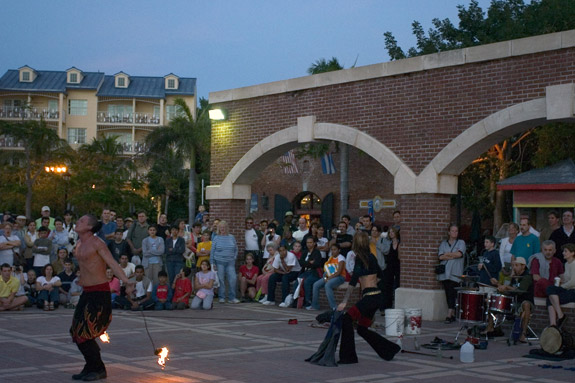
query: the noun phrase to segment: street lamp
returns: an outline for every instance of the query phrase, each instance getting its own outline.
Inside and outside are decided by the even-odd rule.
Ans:
[[[48,173],[53,173],[61,175],[64,181],[65,181],[64,186],[64,212],[68,207],[68,184],[71,176],[69,172],[68,173],[68,168],[64,165],[59,165],[55,166],[46,166],[44,170]]]

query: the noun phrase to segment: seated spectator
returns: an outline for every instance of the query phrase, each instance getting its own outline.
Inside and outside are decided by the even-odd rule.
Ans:
[[[168,274],[163,270],[158,273],[159,284],[156,286],[154,288],[152,296],[155,303],[155,310],[172,310],[172,304],[171,304],[173,292],[168,282]]]
[[[549,314],[549,319],[551,327],[555,325],[560,328],[564,323],[566,319],[566,315],[562,311],[561,306],[568,303],[575,302],[575,244],[569,243],[562,246],[562,254],[565,261],[565,272],[561,277],[560,286],[551,285],[547,289],[547,306]]]
[[[24,288],[28,301],[25,305],[28,307],[36,305],[37,301],[38,292],[36,289],[36,273],[33,269],[29,269],[25,277],[26,281],[25,280]]]
[[[265,305],[275,305],[275,291],[276,285],[280,280],[282,284],[282,301],[279,306],[282,307],[288,307],[285,301],[290,291],[290,283],[295,280],[296,280],[302,268],[294,254],[287,251],[285,247],[281,246],[278,253],[275,256],[272,265],[274,269],[274,273],[270,276],[269,280],[267,300],[262,303]],[[313,237],[309,239],[313,242]]]
[[[131,249],[127,241],[123,238],[124,234],[124,229],[116,229],[115,231],[113,240],[109,241],[107,246],[115,260],[119,263],[120,256],[124,254],[128,256],[128,258],[131,253]]]
[[[535,297],[547,297],[546,289],[550,286],[554,284],[554,279],[564,273],[564,266],[560,259],[554,256],[556,252],[556,246],[554,241],[550,240],[547,240],[542,243],[542,252],[534,254],[529,260],[529,268],[535,284]]]
[[[63,247],[62,247],[58,249],[57,254],[57,258],[52,264],[54,270],[54,274],[57,275],[61,273],[65,269],[64,265],[64,261],[69,258],[69,256],[67,248]]]
[[[297,241],[295,241],[292,245],[292,249],[290,252],[294,254],[298,260],[299,261],[302,255],[302,246],[301,242]],[[287,250],[287,247],[286,248]]]
[[[73,269],[73,264],[71,258],[66,258],[63,262],[64,270],[58,274],[58,278],[60,278],[62,284],[59,288],[59,303],[66,306],[69,302],[69,292],[72,282],[76,279],[76,275]]]
[[[130,309],[133,311],[144,310],[150,310],[154,308],[155,304],[151,298],[151,294],[153,290],[153,286],[151,280],[144,275],[145,273],[143,265],[136,265],[134,276],[129,280],[135,283],[135,287],[133,292],[131,295],[121,296],[117,297],[114,303],[118,306],[127,310]]]
[[[107,267],[106,272],[106,276],[109,284],[111,295],[111,301],[114,302],[117,297],[120,296],[120,280],[116,277],[115,277],[113,272],[111,268]]]
[[[268,287],[269,279],[274,271],[273,264],[277,251],[275,244],[268,244],[268,252],[271,254],[268,260],[262,269],[262,274],[257,277],[256,282],[256,296],[263,295],[263,298],[258,303],[263,303],[267,301],[268,293]]]
[[[202,234],[201,238],[201,242],[196,245],[197,252],[196,253],[196,264],[199,269],[203,260],[210,260],[210,255],[212,244],[211,237],[211,233],[209,230],[205,230]]]
[[[17,293],[21,285],[19,279],[11,275],[12,271],[10,264],[4,262],[0,267],[1,274],[0,281],[0,311],[15,310],[22,310],[28,300],[26,296],[16,296]]]
[[[345,265],[345,257],[340,254],[340,248],[338,244],[333,244],[330,249],[330,256],[324,265],[323,277],[313,284],[313,296],[311,305],[305,308],[308,310],[319,310],[319,296],[321,288],[325,288],[326,294],[330,308],[334,311],[337,307],[337,304],[334,293],[334,289],[344,283],[346,274]]]
[[[119,264],[128,278],[132,277],[135,271],[136,265],[128,261],[128,255],[126,254],[121,254],[119,260]]]
[[[189,307],[189,298],[191,294],[192,290],[191,282],[189,278],[188,278],[192,270],[188,267],[184,267],[175,277],[175,279],[172,285],[172,288],[174,292],[172,300],[172,305],[173,309],[177,310],[181,310],[185,309]]]
[[[495,248],[495,238],[492,236],[485,236],[484,245],[485,248],[482,254],[482,261],[478,264],[479,276],[479,283],[486,285],[497,285],[497,280],[502,267],[500,260],[500,254]]]
[[[69,308],[73,308],[77,305],[81,295],[83,291],[83,287],[79,284],[80,280],[80,270],[78,266],[75,271],[76,277],[72,282],[70,287],[68,300],[69,302],[68,306]]]
[[[44,266],[50,263],[50,256],[52,249],[52,241],[47,238],[49,230],[47,227],[43,226],[38,229],[38,238],[34,241],[34,245],[32,249],[33,255],[34,256],[33,267],[37,275],[40,275]]]
[[[240,286],[241,300],[243,301],[248,300],[252,301],[255,297],[257,292],[256,287],[257,278],[259,273],[259,268],[254,265],[254,257],[251,253],[247,253],[245,259],[246,265],[240,266],[238,278],[240,282]]]
[[[304,296],[304,307],[312,306],[311,304],[313,293],[313,286],[315,282],[321,279],[320,274],[322,272],[323,262],[320,251],[316,248],[316,241],[314,237],[308,236],[306,242],[306,247],[299,261],[302,271],[300,277],[303,278]]]
[[[208,310],[212,308],[214,295],[213,287],[216,277],[216,273],[210,269],[210,264],[207,260],[203,260],[200,265],[200,271],[196,275],[194,282],[194,289],[196,294],[191,303],[191,309],[201,309]]]
[[[325,260],[330,250],[330,245],[328,240],[325,236],[325,230],[324,226],[320,225],[319,225],[317,229],[317,248],[320,252],[323,260],[324,259]]]
[[[282,238],[280,242],[280,245],[285,246],[290,252],[292,249],[293,245],[296,241],[292,234],[291,230],[284,230]]]
[[[51,311],[57,309],[59,302],[59,288],[62,284],[60,278],[54,275],[54,271],[51,264],[48,264],[43,267],[41,276],[36,279],[36,288],[38,292],[37,308],[42,308],[46,311]]]

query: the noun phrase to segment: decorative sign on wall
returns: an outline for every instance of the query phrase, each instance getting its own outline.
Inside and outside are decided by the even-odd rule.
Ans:
[[[378,212],[383,209],[388,208],[395,208],[396,206],[396,200],[394,199],[383,199],[379,196],[375,196],[372,200],[367,199],[365,200],[360,200],[359,203],[359,208],[364,209],[369,209],[369,205],[371,201],[373,204],[373,208],[375,212]]]

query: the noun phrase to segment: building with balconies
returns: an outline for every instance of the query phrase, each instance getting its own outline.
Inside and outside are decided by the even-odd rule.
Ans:
[[[111,76],[100,72],[86,72],[74,67],[64,71],[40,71],[26,65],[16,70],[8,70],[0,79],[0,120],[17,121],[24,119],[44,119],[47,125],[55,129],[60,137],[67,140],[74,149],[96,137],[117,136],[124,149],[125,154],[134,154],[145,151],[145,138],[150,131],[169,122],[179,112],[174,102],[176,98],[183,98],[194,116],[196,109],[196,78],[183,78],[171,73],[163,77],[131,76],[123,72]],[[0,149],[18,149],[18,143],[8,137],[0,137]]]

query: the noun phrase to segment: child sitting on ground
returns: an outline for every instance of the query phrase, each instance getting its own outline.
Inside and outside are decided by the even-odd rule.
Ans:
[[[154,289],[152,296],[155,303],[155,310],[172,310],[172,305],[171,301],[173,292],[168,282],[168,273],[162,270],[158,274],[159,283]]]
[[[214,297],[213,286],[216,277],[216,273],[210,269],[210,264],[208,260],[203,260],[200,266],[200,272],[197,273],[194,283],[194,290],[196,291],[196,295],[193,299],[191,305],[191,309],[198,309],[203,308],[204,310],[208,310],[212,308],[213,298]]]
[[[173,309],[180,310],[185,309],[189,307],[189,298],[192,291],[192,287],[191,282],[188,278],[191,273],[191,269],[188,267],[184,267],[181,272],[177,274],[173,283],[172,288],[174,292],[172,301],[172,305]]]

